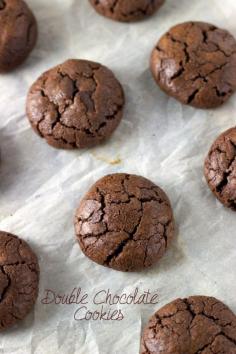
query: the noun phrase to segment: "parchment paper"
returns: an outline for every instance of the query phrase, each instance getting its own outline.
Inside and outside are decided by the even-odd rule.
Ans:
[[[14,233],[28,241],[39,257],[41,270],[40,293],[34,312],[24,321],[11,330],[0,334],[0,353],[17,354],[138,354],[142,327],[155,310],[175,298],[198,294],[217,296],[236,311],[236,284],[235,280],[236,258],[236,214],[222,207],[210,192],[203,177],[203,161],[211,144],[218,134],[235,124],[236,94],[220,109],[205,111],[183,106],[160,91],[154,82],[149,71],[149,55],[158,38],[174,24],[189,20],[207,21],[229,30],[236,36],[236,0],[167,0],[161,11],[149,20],[133,24],[121,24],[106,19],[96,14],[86,0],[27,0],[39,22],[40,35],[36,48],[27,62],[15,72],[0,77],[0,144],[1,154],[0,177],[0,229]],[[105,174],[122,171],[143,175],[160,185],[168,194],[172,203],[178,228],[176,240],[159,264],[145,272],[128,274],[113,271],[95,264],[84,256],[75,241],[73,225],[74,212],[81,198],[92,183]],[[82,151],[59,151],[50,147],[33,133],[26,118],[24,109],[27,90],[33,81],[45,70],[70,57],[89,59],[103,63],[112,69],[124,86],[127,102],[123,121],[111,139],[100,147]],[[59,293],[68,293],[76,286],[89,295],[88,307],[94,310],[99,308],[92,304],[93,295],[100,290],[110,289],[114,294],[132,293],[138,286],[140,293],[148,289],[153,293],[158,293],[160,303],[153,305],[135,305],[119,306],[126,317],[121,321],[74,321],[74,314],[79,305],[43,305],[41,301],[45,295],[45,289],[51,289]]]

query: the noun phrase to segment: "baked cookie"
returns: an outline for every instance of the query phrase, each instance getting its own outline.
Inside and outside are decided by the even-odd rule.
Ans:
[[[75,222],[75,228],[77,239],[84,254],[96,263],[121,271],[136,271],[150,266],[155,263],[163,256],[173,237],[174,231],[174,221],[171,206],[167,196],[161,189],[150,181],[142,177],[128,174],[112,174],[104,177],[94,184],[82,200],[76,213]]]
[[[128,22],[132,22],[136,21],[141,20],[154,14],[161,6],[164,2],[164,0],[104,0],[89,0],[92,5],[97,12],[102,15],[117,21]]]
[[[187,22],[176,26],[170,29],[159,41],[153,51],[151,57],[151,70],[154,77],[161,89],[181,102],[199,108],[213,108],[221,105],[229,98],[236,89],[236,41],[230,33],[213,25],[201,22]]]
[[[141,350],[141,354],[194,354],[198,353],[207,354],[236,354],[236,317],[228,307],[215,298],[202,296],[194,296],[187,299],[178,299],[170,303],[162,308],[153,315],[144,331],[142,338]]]
[[[36,301],[38,293],[39,271],[38,261],[36,256],[26,242],[11,234],[0,231],[0,331],[10,327],[20,320],[24,319],[31,309]]]
[[[6,72],[12,70],[23,62],[28,56],[34,47],[37,39],[37,25],[35,17],[27,5],[23,0],[0,0],[0,72]]]
[[[206,179],[208,184],[210,188],[214,194],[225,206],[230,208],[236,211],[236,143],[236,129],[235,127],[226,131],[219,136],[215,141],[211,147],[207,157],[205,161],[205,165],[204,170]]]
[[[42,74],[29,90],[27,101],[27,114],[30,122],[33,128],[41,137],[46,139],[47,143],[57,148],[85,148],[99,144],[109,137],[117,127],[122,117],[124,102],[124,95],[122,87],[111,71],[106,67],[94,62],[83,60],[73,60],[71,59]]]

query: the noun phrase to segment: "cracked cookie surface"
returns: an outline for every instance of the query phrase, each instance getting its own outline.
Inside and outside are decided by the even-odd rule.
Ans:
[[[211,147],[205,162],[204,170],[206,179],[208,184],[210,188],[214,194],[221,202],[221,203],[235,211],[236,211],[236,128],[234,127],[229,129],[220,135],[215,141]]]
[[[215,298],[203,296],[194,296],[186,299],[178,299],[168,304],[155,313],[149,322],[143,333],[141,347],[141,354],[232,354],[236,354],[236,317],[232,311],[225,305]]]
[[[6,72],[12,70],[23,62],[28,56],[34,47],[37,39],[37,25],[35,17],[27,5],[23,0],[0,0],[0,30],[1,28],[0,37],[0,72]]]
[[[164,2],[164,0],[105,0],[90,0],[90,2],[97,12],[102,15],[117,21],[128,22],[136,21],[141,20],[149,16],[150,16],[158,10]]]
[[[32,308],[37,298],[38,293],[39,271],[38,261],[36,256],[26,242],[11,234],[1,231],[0,232],[0,331],[4,330],[12,326],[20,320],[25,318]]]
[[[41,75],[37,81],[32,86],[28,94],[26,109],[29,120],[35,132],[45,139],[51,145],[57,148],[65,148],[69,149],[78,148],[86,148],[99,144],[109,137],[117,127],[122,117],[124,102],[125,101],[122,87],[111,71],[107,68],[98,63],[84,60],[75,60],[71,59],[55,67]]]
[[[160,188],[147,179],[140,176],[125,174],[114,174],[105,176],[94,184],[82,200],[75,216],[75,229],[77,238],[81,248],[85,255],[97,263],[120,271],[136,271],[150,266],[155,263],[163,256],[173,237],[174,231],[174,220],[171,206],[167,196]]]
[[[181,102],[199,108],[213,108],[221,105],[229,98],[236,89],[236,41],[232,35],[227,31],[216,27],[210,24],[199,22],[187,22],[176,26],[170,29],[159,41],[153,51],[151,57],[151,70],[154,77],[161,89]]]

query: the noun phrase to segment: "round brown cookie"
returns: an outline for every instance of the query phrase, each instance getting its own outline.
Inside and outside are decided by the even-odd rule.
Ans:
[[[37,39],[37,25],[35,17],[27,5],[23,0],[0,0],[0,68],[0,72],[6,72],[12,70],[23,62],[28,56],[34,47]]]
[[[170,29],[159,41],[153,51],[151,57],[151,69],[154,77],[160,88],[183,103],[187,104],[200,108],[213,108],[218,106],[225,102],[232,94],[236,89],[236,41],[232,35],[225,30],[220,29],[210,24],[199,22],[187,22],[176,26]]]
[[[145,329],[142,337],[141,354],[194,354],[198,353],[205,354],[236,354],[236,317],[228,307],[215,298],[203,296],[194,296],[187,299],[178,299],[168,304],[155,313]]]
[[[38,293],[39,271],[38,261],[36,256],[26,242],[11,234],[0,231],[0,331],[12,326],[17,322],[25,318],[32,308],[37,298]]]
[[[110,136],[117,127],[122,117],[124,102],[124,95],[122,87],[111,71],[107,68],[98,63],[84,60],[73,60],[71,59],[57,66],[41,75],[37,81],[33,84],[28,94],[27,103],[27,114],[33,129],[51,145],[57,148],[84,148],[96,145],[102,142]]]
[[[150,16],[158,10],[164,2],[164,0],[105,0],[90,0],[90,2],[97,12],[102,15],[117,21],[128,22],[138,21]]]
[[[236,129],[235,127],[226,131],[219,136],[215,141],[211,147],[205,162],[204,170],[206,179],[210,188],[215,195],[225,206],[230,208],[236,211],[236,143]]]
[[[162,257],[174,235],[174,224],[173,215],[170,203],[165,193],[157,186],[150,181],[140,176],[125,174],[112,174],[104,177],[95,183],[84,197],[76,213],[75,222],[76,235],[82,250],[86,256],[99,264],[121,271],[136,271],[150,266],[156,262]]]

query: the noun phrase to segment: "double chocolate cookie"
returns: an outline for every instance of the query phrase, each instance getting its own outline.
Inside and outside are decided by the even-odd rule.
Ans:
[[[57,148],[86,148],[100,143],[109,137],[117,127],[122,117],[124,102],[125,101],[122,87],[111,71],[103,65],[94,62],[83,60],[67,60],[67,61],[42,74],[29,90],[27,101],[27,114],[34,131],[47,141],[47,143]]]
[[[0,231],[0,331],[10,327],[20,320],[25,318],[32,308],[36,300],[38,294],[39,272],[38,259],[26,242],[11,234]]]
[[[90,2],[97,12],[102,15],[117,21],[128,22],[138,21],[150,16],[158,10],[164,2],[164,0],[90,0]]]
[[[208,184],[210,188],[214,194],[225,206],[230,208],[236,211],[236,129],[235,127],[228,130],[223,133],[216,139],[211,148],[205,161],[205,176]]]
[[[187,299],[178,299],[165,306],[154,314],[144,331],[142,339],[141,350],[141,354],[232,354],[236,354],[236,317],[228,307],[215,298],[202,296],[194,296]]]
[[[12,70],[23,62],[28,56],[34,47],[37,39],[37,24],[33,14],[27,5],[23,0],[0,0],[0,72],[6,72]]]
[[[82,200],[76,213],[75,222],[76,235],[81,248],[85,255],[95,262],[102,265],[121,271],[136,271],[150,266],[155,263],[163,256],[173,237],[174,231],[174,224],[173,215],[170,203],[165,193],[157,186],[150,181],[142,177],[128,174],[112,174],[104,177],[94,184]]]
[[[230,33],[213,25],[201,22],[187,22],[176,26],[172,28],[161,38],[152,52],[151,61],[151,69],[154,77],[161,89],[181,102],[187,104],[200,108],[213,108],[221,105],[229,98],[236,89],[236,41]]]

